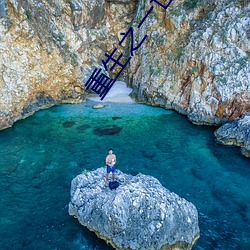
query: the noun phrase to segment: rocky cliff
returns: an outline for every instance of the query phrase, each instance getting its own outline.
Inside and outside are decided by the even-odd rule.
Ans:
[[[76,217],[81,224],[97,234],[97,236],[105,240],[109,243],[116,249],[146,250],[179,249],[191,249],[194,243],[199,236],[198,218],[198,214],[194,205],[166,189],[153,177],[140,174],[136,176],[127,175],[119,171],[115,175],[121,185],[115,190],[111,190],[105,186],[105,168],[100,168],[94,171],[79,175],[73,179],[71,186],[71,201],[69,205],[69,214]]]
[[[135,6],[134,1],[75,0],[49,1],[35,0],[2,0],[0,4],[0,123],[0,130],[10,126],[17,120],[23,118],[39,109],[63,102],[79,102],[85,99],[86,93],[84,85],[95,66],[101,65],[101,60],[105,59],[104,52],[110,52],[119,41],[118,36],[120,32],[125,31],[132,20]],[[120,47],[119,52],[124,52],[124,47]]]
[[[166,11],[157,4],[143,26],[137,33],[137,37],[142,37],[147,34],[148,38],[142,49],[130,64],[130,82],[134,89],[134,95],[139,101],[174,109],[187,115],[191,121],[201,124],[210,124],[219,123],[224,120],[233,119],[245,112],[250,110],[250,38],[249,33],[250,19],[249,15],[250,7],[249,2],[225,0],[209,1],[185,0],[187,1],[173,1],[170,8]],[[150,7],[149,1],[140,0],[135,16],[137,20],[141,20]]]
[[[37,0],[3,0],[0,4],[0,124],[0,129],[10,126],[17,120],[22,118],[41,108],[63,102],[78,102],[84,100],[87,94],[84,85],[96,66],[102,66],[101,60],[105,59],[105,53],[111,53],[116,46],[119,53],[124,52],[124,59],[129,53],[129,39],[120,46],[117,45],[122,38],[120,33],[126,31],[130,26],[134,26],[135,44],[141,41],[144,36],[148,36],[141,48],[137,50],[121,77],[128,80],[133,89],[133,95],[138,101],[173,109],[187,115],[191,121],[201,124],[218,124],[223,121],[232,120],[250,110],[250,51],[249,32],[250,18],[248,14],[250,10],[249,2],[245,0],[218,0],[214,1],[202,0],[181,0],[173,1],[167,11],[149,0],[78,0],[47,1]],[[137,26],[149,9],[151,5],[155,7],[139,30]],[[167,3],[162,0],[163,5]]]

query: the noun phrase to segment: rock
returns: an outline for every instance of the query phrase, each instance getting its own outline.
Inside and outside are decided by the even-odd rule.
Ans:
[[[240,118],[238,118],[232,122],[228,123],[225,124],[215,131],[215,135],[219,141],[225,144],[230,145],[236,145],[241,147],[241,151],[245,156],[250,157],[250,112],[248,112]]]
[[[89,128],[92,127],[88,124],[84,124],[82,125],[81,125],[76,128],[79,133],[83,133],[84,132]]]
[[[105,108],[104,107],[106,106],[103,104],[96,104],[92,107],[95,109]]]
[[[196,208],[193,204],[164,188],[156,178],[141,174],[134,176],[125,174],[118,170],[116,174],[116,178],[120,185],[116,190],[111,190],[105,186],[105,168],[100,168],[94,171],[79,175],[71,181],[71,201],[69,204],[69,214],[77,218],[80,223],[91,231],[95,232],[97,236],[109,243],[116,249],[147,250],[174,249],[191,249],[193,245],[199,236],[198,215]]]
[[[63,123],[63,127],[66,128],[72,127],[75,123],[74,121],[67,121]]]
[[[0,76],[0,130],[11,126],[16,121],[32,114],[37,110],[48,107],[47,103],[42,107],[39,102],[33,103],[42,94],[51,98],[55,104],[83,102],[87,93],[84,86],[94,69],[103,58],[104,54],[115,49],[118,39],[119,31],[127,30],[134,18],[132,14],[136,6],[136,2],[127,0],[114,2],[107,2],[103,0],[87,0],[53,1],[17,0],[5,0],[0,2]],[[128,50],[128,46],[120,47],[119,52],[124,53]],[[112,72],[115,76],[120,70],[115,68]],[[121,76],[127,77],[126,69]],[[27,114],[27,110],[32,111]]]
[[[233,119],[250,110],[250,44],[248,35],[250,20],[249,14],[250,5],[239,3],[235,7],[235,2],[231,0],[225,5],[223,0],[213,1],[180,1],[173,1],[166,11],[159,7],[154,9],[140,29],[134,29],[134,35],[139,42],[145,35],[149,36],[137,53],[130,62],[130,79],[133,90],[132,96],[138,101],[175,110],[188,116],[189,120],[197,124],[218,124],[229,119]],[[139,0],[134,24],[134,28],[147,12],[151,4],[143,0]]]
[[[105,135],[114,135],[119,133],[122,129],[122,128],[116,125],[111,125],[113,126],[108,126],[100,128],[98,128],[94,130],[94,134],[102,136]]]
[[[113,115],[112,120],[118,120],[123,118],[118,116],[114,116]]]
[[[84,92],[82,88],[78,86],[75,86],[74,88],[75,92],[79,93],[83,93]]]

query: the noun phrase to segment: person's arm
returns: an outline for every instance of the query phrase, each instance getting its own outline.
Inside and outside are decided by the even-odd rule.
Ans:
[[[106,160],[106,164],[108,165],[109,164],[109,160],[107,155]]]

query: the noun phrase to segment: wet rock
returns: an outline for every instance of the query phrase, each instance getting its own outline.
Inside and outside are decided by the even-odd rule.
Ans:
[[[110,126],[108,126],[100,128],[98,128],[94,130],[94,134],[102,136],[105,135],[114,135],[119,133],[122,129],[121,127],[114,125]]]
[[[82,125],[81,125],[76,128],[80,134],[81,133],[82,133],[86,130],[91,127],[90,125],[86,124]]]
[[[111,118],[113,119],[111,120],[115,120],[122,119],[122,117],[116,116],[115,116]]]
[[[245,156],[250,157],[250,112],[239,118],[238,118],[232,122],[228,123],[225,124],[215,131],[215,135],[220,142],[227,145],[233,145],[240,146],[242,152]]]
[[[50,107],[54,105],[55,104],[55,100],[49,95],[43,92],[41,92],[38,96],[33,99],[29,104],[23,107],[22,116],[27,116],[25,115],[33,113],[41,108]]]
[[[71,127],[76,123],[73,121],[67,121],[63,123],[63,127],[67,128]]]
[[[106,106],[103,104],[96,104],[92,107],[95,109],[105,108],[104,107]]]
[[[144,250],[177,249],[191,249],[193,245],[199,236],[198,218],[198,214],[194,205],[163,187],[158,180],[153,177],[141,174],[133,176],[117,171],[116,179],[121,183],[117,190],[111,190],[105,186],[105,168],[100,168],[94,171],[81,174],[72,180],[71,187],[71,201],[69,205],[69,214],[75,217],[81,224],[97,234],[97,236],[109,243],[116,249]]]

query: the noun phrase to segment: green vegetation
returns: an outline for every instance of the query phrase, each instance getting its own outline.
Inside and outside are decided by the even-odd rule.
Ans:
[[[71,65],[76,66],[78,66],[78,58],[77,54],[74,53],[70,55],[71,57]]]
[[[183,54],[184,47],[183,49],[183,47],[179,47],[178,49],[177,47],[177,51],[176,49],[177,53],[175,60],[176,58],[178,61]]]
[[[64,36],[60,33],[58,34],[58,38],[60,41],[64,40]]]
[[[152,65],[152,63],[149,68],[150,75],[151,74],[155,73],[154,72],[154,69]]]
[[[197,66],[194,66],[188,71],[193,74],[194,73],[198,72],[198,70],[199,70]]]
[[[162,71],[162,69],[160,68],[155,71],[155,75],[160,75]]]
[[[226,78],[222,77],[224,78],[219,77],[217,80],[222,83],[225,84],[227,82]]]
[[[181,14],[180,10],[178,9],[173,9],[169,12],[173,15],[176,16],[180,16]]]
[[[156,44],[159,45],[163,44],[167,39],[165,36],[163,36],[161,37],[156,40]]]
[[[31,19],[32,17],[32,13],[28,10],[26,10],[25,13],[27,17],[27,19]]]
[[[187,9],[192,9],[196,7],[198,2],[198,0],[187,0],[183,3],[183,7],[185,7]]]

